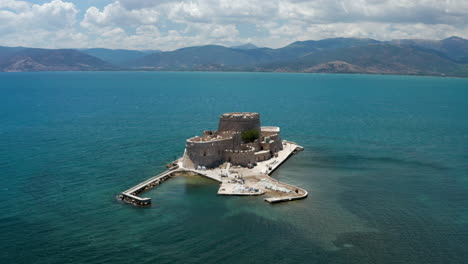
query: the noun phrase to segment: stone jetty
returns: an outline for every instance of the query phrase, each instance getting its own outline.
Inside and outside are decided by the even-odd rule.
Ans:
[[[118,196],[120,200],[138,206],[151,206],[151,199],[138,197],[142,193],[157,186],[171,177],[179,175],[199,175],[220,182],[219,195],[236,195],[243,196],[266,195],[265,202],[276,203],[303,199],[308,196],[308,192],[302,188],[277,181],[269,176],[289,158],[304,148],[291,141],[281,140],[279,127],[260,127],[260,115],[256,113],[228,113],[221,115],[218,131],[204,131],[203,135],[187,139],[184,153],[182,157],[168,165],[168,170],[145,181],[123,192]]]

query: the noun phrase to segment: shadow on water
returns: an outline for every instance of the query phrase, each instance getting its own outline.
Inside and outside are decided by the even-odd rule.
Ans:
[[[413,160],[403,159],[392,157],[375,157],[351,154],[347,153],[334,154],[321,153],[314,157],[314,160],[310,163],[315,167],[324,167],[346,169],[371,169],[377,165],[385,164],[389,166],[403,166],[410,167],[427,168],[440,171],[444,171],[450,168],[433,162],[432,163]],[[350,166],[344,166],[348,164]]]

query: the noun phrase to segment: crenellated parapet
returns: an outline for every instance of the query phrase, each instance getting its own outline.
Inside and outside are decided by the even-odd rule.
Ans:
[[[217,131],[205,130],[201,136],[196,136],[186,140],[186,150],[184,156],[184,166],[195,168],[199,166],[203,166],[207,168],[214,168],[226,162],[242,166],[252,166],[258,161],[262,161],[271,158],[274,154],[282,149],[282,144],[280,136],[280,128],[274,126],[260,127],[260,115],[256,113],[235,112],[222,114],[219,121],[219,128]],[[253,130],[258,131],[258,138],[250,142],[243,142],[242,136],[243,132]]]
[[[251,146],[245,146],[245,149],[234,150],[232,149],[226,149],[225,152],[225,160],[228,162],[232,163],[233,165],[246,166],[252,165],[256,162],[255,153],[255,148]]]
[[[233,131],[242,132],[250,130],[257,130],[260,134],[260,115],[257,113],[240,113],[236,112],[234,113],[226,113],[221,116],[219,122],[218,131],[222,132],[223,131]]]
[[[219,195],[260,195],[268,192],[274,196],[264,199],[271,203],[307,198],[308,192],[300,188],[279,182],[268,176],[286,160],[302,148],[295,143],[281,140],[279,127],[269,126],[260,127],[260,115],[256,113],[227,113],[220,116],[219,130],[205,130],[199,136],[195,136],[186,140],[184,156],[168,164],[168,170],[141,183],[121,193],[118,198],[123,201],[138,206],[151,206],[151,198],[143,198],[138,195],[159,185],[166,180],[176,175],[201,175],[217,181],[221,183],[218,191]]]
[[[194,167],[200,166],[204,166],[209,168],[218,166],[225,162],[224,155],[224,149],[233,149],[233,140],[231,136],[226,138],[217,139],[209,140],[199,140],[192,138],[187,140],[186,145],[185,158],[189,158],[188,162],[192,163]]]

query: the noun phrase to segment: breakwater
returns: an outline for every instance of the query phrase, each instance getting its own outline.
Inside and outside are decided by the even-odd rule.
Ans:
[[[157,186],[174,176],[179,175],[200,175],[214,180],[220,183],[219,195],[259,195],[267,193],[274,196],[264,199],[270,203],[276,203],[303,199],[308,196],[308,192],[301,188],[284,183],[274,179],[269,176],[287,160],[296,153],[303,150],[304,148],[291,141],[283,141],[283,149],[270,159],[265,161],[258,162],[256,166],[252,168],[245,168],[238,166],[233,168],[229,162],[225,168],[201,169],[185,168],[183,165],[183,157],[171,163],[169,169],[121,193],[117,199],[136,206],[151,206],[151,198],[139,197],[140,194]],[[258,184],[262,180],[273,187],[269,189]],[[286,192],[276,190],[277,188],[286,190]]]
[[[136,206],[151,206],[151,198],[144,198],[137,196],[140,194],[157,186],[163,182],[167,180],[173,176],[175,176],[178,171],[178,165],[170,169],[147,180],[121,193],[118,197],[121,200],[127,203],[132,204]]]

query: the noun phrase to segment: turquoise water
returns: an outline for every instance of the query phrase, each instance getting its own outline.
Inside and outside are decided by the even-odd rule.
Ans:
[[[95,72],[89,73],[0,73],[0,235],[0,258],[3,263],[467,263],[468,257],[468,79],[391,76],[250,73],[212,73]],[[164,165],[183,154],[184,140],[208,128],[215,130],[219,114],[233,111],[255,111],[261,113],[263,125],[278,125],[282,127],[283,138],[299,142],[306,150],[292,158],[272,176],[310,191],[309,199],[271,206],[259,197],[217,197],[217,183],[198,177],[176,177],[145,195],[153,198],[153,206],[147,210],[117,203],[115,196],[125,189],[164,170]]]

